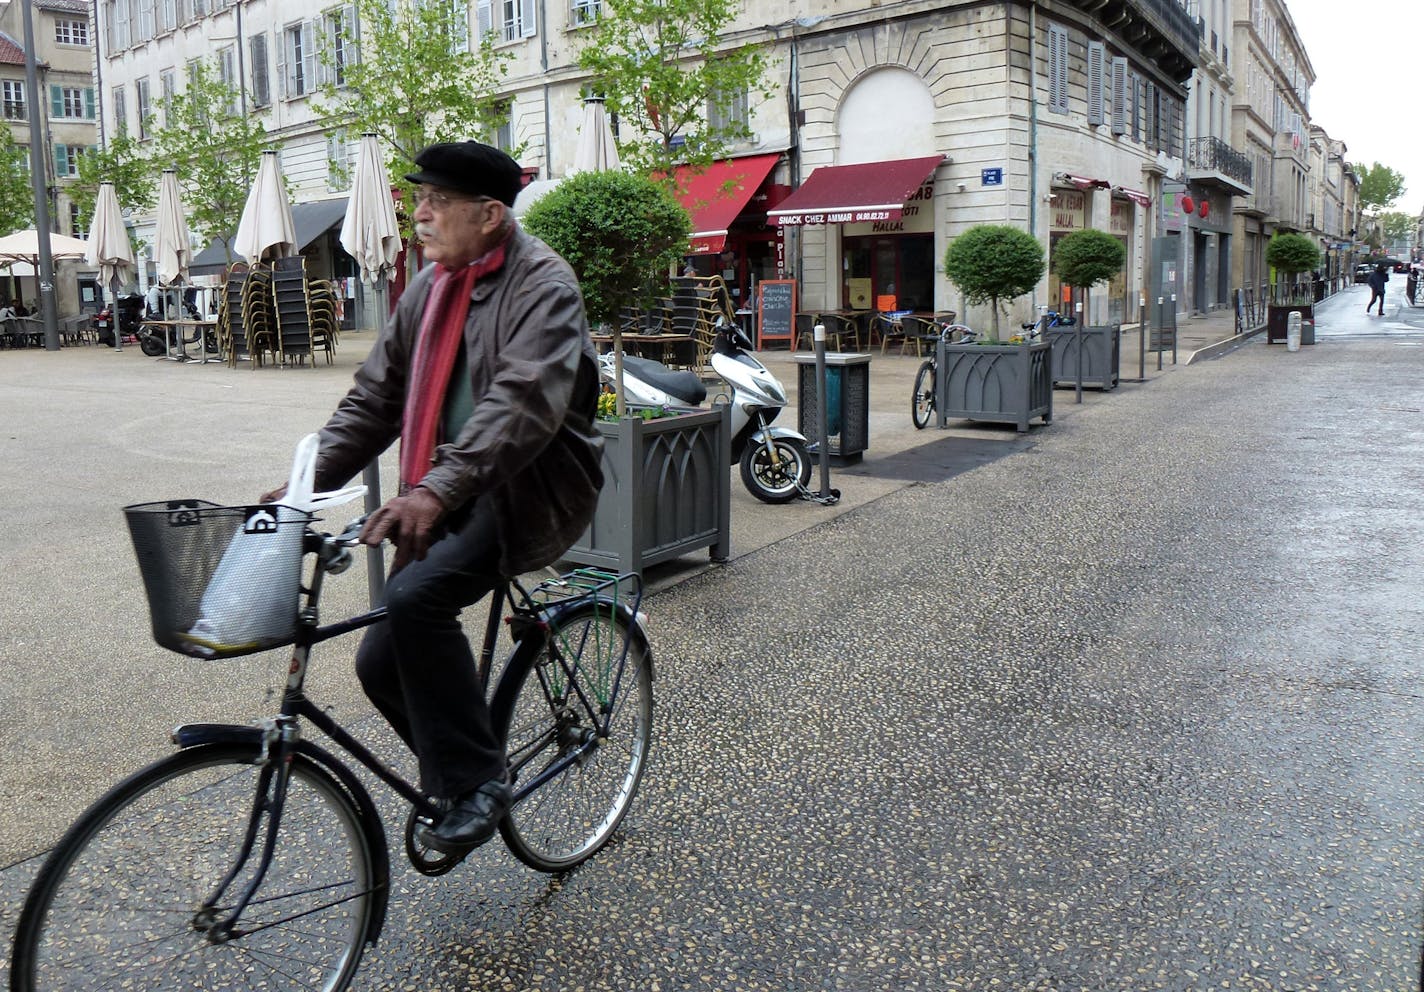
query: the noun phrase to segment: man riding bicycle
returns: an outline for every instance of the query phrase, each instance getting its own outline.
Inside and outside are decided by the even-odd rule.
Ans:
[[[600,437],[593,424],[598,387],[596,358],[576,277],[566,262],[544,243],[520,229],[509,211],[522,185],[518,163],[496,148],[469,141],[431,145],[416,156],[414,222],[428,265],[413,279],[321,435],[315,482],[319,491],[344,484],[399,437],[400,493],[372,514],[360,535],[365,544],[390,539],[397,547],[387,590],[388,620],[369,629],[357,653],[356,670],[366,693],[418,758],[423,790],[448,802],[448,813],[421,839],[443,853],[460,853],[489,839],[511,803],[504,752],[492,730],[474,657],[459,623],[459,613],[488,593],[500,578],[546,566],[557,559],[589,525],[602,482]]]

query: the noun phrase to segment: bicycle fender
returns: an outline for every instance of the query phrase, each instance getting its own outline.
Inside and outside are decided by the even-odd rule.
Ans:
[[[369,792],[352,771],[327,751],[311,741],[299,740],[296,746],[296,753],[318,766],[340,785],[355,806],[365,832],[372,841],[373,870],[375,875],[372,896],[372,919],[367,941],[374,945],[381,934],[386,916],[389,894],[390,858],[384,826]],[[265,732],[262,727],[249,725],[207,724],[191,724],[177,727],[172,734],[173,742],[183,749],[209,744],[251,744],[256,759],[263,752]]]
[[[808,443],[808,439],[796,430],[781,426],[774,426],[767,429],[757,431],[752,434],[750,440],[758,444],[763,443],[769,438],[774,440],[787,439]]]

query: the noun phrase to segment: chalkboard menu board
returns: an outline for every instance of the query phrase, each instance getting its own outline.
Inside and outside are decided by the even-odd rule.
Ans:
[[[795,331],[794,324],[796,285],[795,280],[764,280],[758,284],[758,325],[757,348],[761,348],[763,342],[781,340],[791,341]]]

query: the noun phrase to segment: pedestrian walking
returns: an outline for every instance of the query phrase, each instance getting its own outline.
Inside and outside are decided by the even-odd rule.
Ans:
[[[1372,295],[1366,309],[1367,315],[1378,299],[1378,314],[1383,317],[1385,286],[1389,279],[1387,267],[1384,263],[1379,263],[1368,278],[1367,282],[1371,289]]]

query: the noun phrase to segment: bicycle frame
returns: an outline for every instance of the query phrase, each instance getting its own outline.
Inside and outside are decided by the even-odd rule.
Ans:
[[[418,788],[399,775],[305,695],[304,686],[312,646],[385,620],[384,606],[326,626],[318,625],[318,608],[325,573],[347,550],[318,537],[317,559],[303,608],[278,716],[255,726],[196,724],[179,727],[172,736],[181,749],[210,743],[253,743],[262,763],[250,818],[234,864],[202,905],[195,918],[207,924],[209,939],[220,943],[246,934],[235,925],[263,883],[272,862],[293,759],[299,753],[321,765],[341,783],[357,806],[367,835],[371,838],[378,867],[373,935],[378,936],[384,921],[388,891],[389,854],[384,828],[367,789],[335,755],[300,736],[300,720],[307,719],[343,750],[412,805],[419,816],[437,819],[441,812]],[[617,662],[608,705],[594,706],[572,664],[551,634],[552,625],[565,610],[598,597],[596,588],[578,597],[555,603],[540,603],[515,580],[502,580],[492,592],[485,634],[478,660],[480,683],[486,693],[503,608],[507,602],[513,613],[507,618],[514,641],[491,702],[491,714],[508,714],[508,706],[540,652],[548,647],[596,733],[569,749],[530,780],[518,782],[510,808],[585,757],[600,737],[607,737],[627,656],[627,646]],[[253,854],[266,816],[266,825],[258,862],[247,885],[225,916],[219,918],[216,909]],[[636,623],[637,608],[613,601],[609,609],[624,611],[641,638],[641,626]],[[492,730],[507,749],[508,720],[496,720]],[[516,780],[527,758],[510,755],[511,771]],[[538,672],[546,698],[554,699],[547,674]]]

